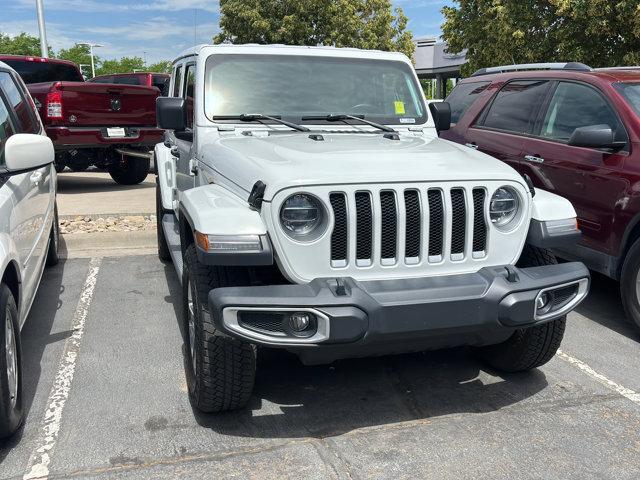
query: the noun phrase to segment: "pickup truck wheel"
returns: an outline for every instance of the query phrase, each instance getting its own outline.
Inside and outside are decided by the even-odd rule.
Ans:
[[[18,429],[23,420],[22,390],[21,349],[17,306],[11,290],[5,284],[0,284],[0,439],[8,437]]]
[[[209,267],[198,262],[195,246],[191,245],[187,249],[184,257],[183,284],[183,316],[185,322],[187,381],[191,402],[198,410],[209,413],[238,409],[244,407],[250,399],[255,379],[256,361],[256,347],[251,344],[223,335],[216,329],[208,307],[208,294],[210,290],[220,287],[238,285],[242,283],[240,270],[227,267]]]
[[[59,228],[58,215],[57,202],[54,206],[54,216],[51,229],[47,253],[46,264],[49,267],[57,265],[59,261],[59,255],[58,251],[59,245]]]
[[[526,371],[540,366],[552,359],[560,346],[565,331],[566,317],[561,318],[536,326],[516,330],[509,339],[499,344],[478,348],[477,352],[480,358],[496,369],[508,372]],[[555,256],[547,250],[526,245],[523,251],[517,266],[522,267],[532,267],[558,263]]]
[[[108,170],[110,175],[115,182],[122,185],[133,185],[138,184],[145,180],[145,179],[149,173],[150,165],[150,159],[140,158],[134,158],[123,156],[123,157],[111,165]]]
[[[156,212],[157,234],[158,258],[164,262],[168,262],[172,261],[170,252],[162,225],[162,219],[164,214],[164,210],[162,204],[160,187],[157,179],[156,182]]]
[[[625,258],[621,274],[620,285],[622,304],[626,314],[626,318],[638,328],[640,328],[640,238],[632,245]]]

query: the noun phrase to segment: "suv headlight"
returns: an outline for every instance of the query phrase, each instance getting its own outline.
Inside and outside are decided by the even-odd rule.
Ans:
[[[297,193],[287,198],[283,204],[280,211],[280,222],[286,234],[295,240],[304,241],[312,241],[320,237],[326,229],[327,225],[327,216],[325,208],[319,199],[309,194],[301,193]]]
[[[505,231],[510,229],[518,220],[521,206],[520,198],[517,192],[512,187],[506,186],[502,186],[496,190],[491,199],[490,204],[490,217],[492,224],[500,230]]]

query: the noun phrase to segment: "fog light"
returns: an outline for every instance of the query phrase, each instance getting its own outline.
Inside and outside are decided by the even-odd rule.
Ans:
[[[304,331],[308,329],[311,323],[312,319],[312,314],[305,312],[297,312],[291,314],[289,318],[289,325],[292,330],[299,333]]]
[[[549,294],[545,292],[537,298],[536,302],[536,306],[538,310],[541,310],[545,308],[549,303],[550,298]]]

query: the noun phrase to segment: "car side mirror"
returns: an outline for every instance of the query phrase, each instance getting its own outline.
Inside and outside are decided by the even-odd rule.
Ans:
[[[434,120],[436,130],[439,134],[442,131],[449,130],[451,126],[451,105],[447,102],[433,102],[429,104],[429,108]]]
[[[6,170],[10,173],[24,171],[46,166],[54,162],[55,156],[54,147],[51,139],[44,135],[32,134],[14,134],[7,139],[4,149],[4,157]]]
[[[184,131],[186,127],[186,102],[184,98],[178,97],[157,97],[156,102],[156,108],[157,124],[159,128],[179,132]]]
[[[600,125],[595,125],[576,128],[569,139],[568,144],[572,146],[601,149],[619,150],[625,146],[626,142],[614,140],[614,134],[611,128],[605,124]]]

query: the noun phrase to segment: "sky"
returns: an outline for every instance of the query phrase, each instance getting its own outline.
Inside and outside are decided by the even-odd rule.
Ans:
[[[103,59],[118,58],[122,56],[138,56],[146,59],[149,64],[162,60],[171,60],[183,50],[195,44],[210,43],[211,39],[219,30],[219,2],[215,0],[156,0],[152,1],[132,0],[43,0],[44,4],[48,41],[55,51],[69,47],[78,42],[89,42],[103,44],[94,52]],[[409,19],[409,28],[415,36],[430,35],[439,35],[442,18],[440,10],[444,5],[451,4],[451,0],[392,0],[395,6],[401,6]],[[0,32],[13,35],[23,31],[38,36],[35,0],[0,0]]]

